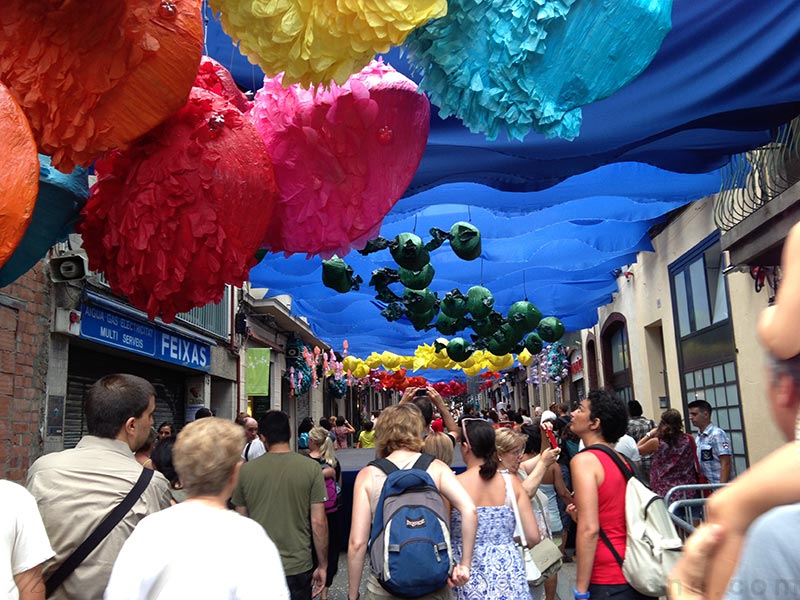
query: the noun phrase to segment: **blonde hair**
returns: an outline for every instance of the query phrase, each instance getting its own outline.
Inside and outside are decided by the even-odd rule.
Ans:
[[[376,423],[376,436],[375,440],[376,456],[380,458],[385,458],[397,450],[403,449],[418,453],[423,448],[423,441],[421,435],[424,425],[422,414],[414,404],[408,403],[388,407],[382,411],[380,416]]]
[[[443,462],[448,465],[452,464],[454,448],[452,440],[449,435],[442,432],[433,432],[426,437],[424,443],[424,453],[432,455]]]
[[[335,451],[327,430],[322,427],[315,427],[308,431],[309,440],[314,442],[319,449],[321,456],[326,463],[332,467],[335,468],[338,462],[335,456]]]
[[[187,424],[178,435],[173,449],[173,463],[184,489],[189,497],[219,495],[229,483],[236,466],[241,460],[241,452],[246,440],[244,430],[234,422],[214,417],[208,417]]]
[[[518,433],[509,428],[500,428],[495,431],[496,446],[498,454],[524,450],[528,435]]]

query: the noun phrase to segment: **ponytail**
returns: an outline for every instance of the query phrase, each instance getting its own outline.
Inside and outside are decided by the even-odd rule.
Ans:
[[[497,472],[499,465],[496,453],[492,453],[490,456],[486,457],[480,467],[479,472],[480,477],[484,480],[491,480]]]

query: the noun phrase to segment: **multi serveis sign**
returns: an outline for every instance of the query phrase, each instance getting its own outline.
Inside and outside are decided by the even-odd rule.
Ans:
[[[159,328],[151,324],[132,319],[109,310],[89,305],[81,305],[80,337],[170,363],[208,372],[210,368],[210,345]]]

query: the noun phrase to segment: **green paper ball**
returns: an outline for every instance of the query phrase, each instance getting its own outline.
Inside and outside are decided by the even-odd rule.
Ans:
[[[425,265],[429,263],[429,252],[425,247],[420,237],[412,233],[400,233],[393,241],[390,245],[390,251],[393,258],[399,266],[412,271],[420,271]]]
[[[406,287],[416,290],[421,290],[427,287],[431,282],[434,276],[435,271],[432,265],[428,263],[419,271],[412,271],[403,267],[399,267],[397,272],[401,283]]]
[[[515,344],[522,340],[525,332],[517,329],[510,323],[503,323],[498,330],[497,334],[507,340],[513,344]]]
[[[481,253],[481,237],[480,232],[477,227],[469,223],[461,221],[454,224],[451,228],[450,233],[452,237],[450,242],[453,250],[456,255],[463,260],[471,261],[479,257]]]
[[[459,290],[455,289],[446,294],[440,305],[440,310],[452,318],[463,318],[469,311],[467,307],[467,299]]]
[[[494,334],[497,330],[497,325],[488,317],[478,319],[474,319],[472,323],[472,328],[479,336],[487,338]]]
[[[557,318],[550,316],[542,319],[539,324],[537,330],[542,340],[551,343],[558,341],[563,335],[565,331],[563,323]]]
[[[411,311],[407,312],[407,316],[411,322],[416,331],[420,331],[426,328],[436,314],[436,309],[433,308],[426,311],[417,313]]]
[[[535,331],[526,336],[524,344],[526,348],[530,354],[535,355],[541,352],[543,347],[543,341]]]
[[[353,285],[353,269],[344,262],[341,258],[335,256],[330,259],[322,261],[322,280],[324,285],[341,293],[345,293],[351,290]]]
[[[434,308],[436,301],[436,296],[429,289],[417,290],[406,288],[403,294],[403,301],[410,313],[424,313]]]
[[[504,338],[503,336],[495,335],[488,340],[487,351],[498,357],[503,356],[509,353],[514,345],[514,343]]]
[[[461,319],[452,318],[440,310],[435,324],[437,331],[448,336],[453,335],[463,328]]]
[[[508,315],[508,321],[523,334],[531,331],[535,329],[543,316],[537,307],[528,301],[518,301],[513,304],[509,310]]]
[[[494,299],[491,293],[487,288],[480,286],[472,286],[467,293],[467,306],[468,310],[475,319],[479,319],[489,315],[494,304]]]
[[[448,357],[455,362],[462,362],[468,359],[473,351],[468,343],[464,338],[458,337],[451,339],[448,344],[446,350]]]

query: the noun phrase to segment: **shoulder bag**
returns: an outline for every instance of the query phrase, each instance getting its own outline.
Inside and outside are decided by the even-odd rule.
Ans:
[[[519,551],[524,565],[526,577],[529,586],[535,586],[542,576],[542,574],[533,558],[532,551],[528,546],[523,525],[521,521],[515,494],[507,473],[502,474],[505,481],[507,493],[511,498],[512,505],[514,512],[517,529],[519,531],[521,546],[517,546]]]
[[[50,597],[53,593],[114,528],[130,510],[145,490],[153,477],[154,471],[144,467],[137,481],[126,496],[103,520],[96,528],[65,560],[48,578],[45,583],[46,589],[46,597]]]
[[[563,557],[560,549],[552,540],[552,534],[545,520],[545,524],[548,528],[547,537],[542,536],[541,541],[532,548],[530,552],[536,565],[539,569],[541,573],[541,577],[535,582],[530,582],[530,585],[535,587],[541,585],[551,576],[559,571],[563,563]],[[536,495],[532,498],[537,502],[540,512],[544,514],[544,508]]]

